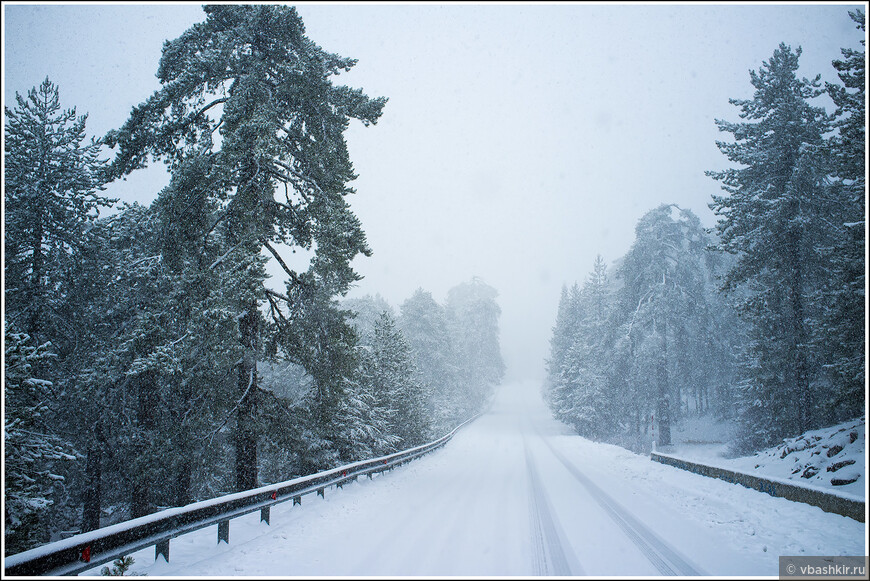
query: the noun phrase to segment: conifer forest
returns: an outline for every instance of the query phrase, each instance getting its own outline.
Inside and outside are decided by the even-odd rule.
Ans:
[[[296,9],[285,4],[205,5],[202,20],[163,45],[156,74],[160,88],[129,107],[127,122],[101,136],[89,133],[87,103],[68,103],[52,78],[18,91],[4,109],[4,347],[5,555],[13,554],[77,533],[432,442],[487,408],[507,372],[500,342],[500,291],[478,276],[454,280],[444,301],[423,287],[394,305],[377,293],[348,296],[362,278],[353,265],[376,253],[350,203],[357,177],[345,136],[351,126],[373,133],[390,110],[389,98],[335,81],[358,61],[326,51],[309,36]],[[552,414],[582,437],[642,453],[671,444],[671,430],[689,417],[734,422],[733,455],[748,455],[798,434],[862,416],[865,409],[866,168],[865,51],[847,48],[829,57],[839,83],[798,75],[802,48],[782,43],[745,79],[748,98],[730,97],[731,115],[717,120],[723,169],[706,172],[720,193],[707,200],[717,222],[706,228],[696,213],[664,198],[636,222],[634,241],[624,256],[597,256],[585,279],[562,285],[540,389]],[[169,171],[169,183],[146,205],[112,199],[109,187],[157,164]],[[864,11],[850,11],[856,38],[865,37]],[[816,104],[820,95],[832,101],[833,111]]]

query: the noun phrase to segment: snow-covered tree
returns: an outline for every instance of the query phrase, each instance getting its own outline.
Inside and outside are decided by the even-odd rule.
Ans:
[[[570,422],[570,410],[574,408],[571,384],[565,373],[569,363],[568,358],[576,339],[580,332],[580,320],[582,313],[581,293],[579,285],[575,283],[569,288],[563,285],[557,310],[556,320],[550,341],[550,355],[546,363],[547,367],[547,378],[544,391],[545,398],[555,417],[560,420]]]
[[[365,397],[356,392],[359,384],[358,376],[359,362],[358,337],[352,323],[353,312],[342,307],[329,290],[319,285],[303,283],[297,286],[290,296],[292,317],[282,320],[282,328],[273,335],[280,356],[302,367],[311,378],[310,390],[306,393],[302,405],[307,409],[305,419],[299,429],[303,430],[306,449],[301,452],[301,472],[307,474],[335,466],[339,462],[356,460],[357,444],[348,434],[359,427],[351,419],[365,417],[366,411],[352,408],[355,404],[368,405]]]
[[[27,334],[15,332],[8,321],[4,321],[4,403],[4,430],[5,468],[4,472],[5,524],[5,555],[21,552],[48,541],[50,532],[45,511],[52,503],[53,485],[65,479],[52,468],[56,462],[75,459],[74,451],[70,444],[54,434],[51,426],[47,425],[52,383],[34,375],[35,366],[51,356],[47,344],[35,345]]]
[[[659,444],[668,444],[669,427],[688,414],[699,415],[728,407],[733,364],[728,355],[733,348],[734,331],[714,285],[719,266],[706,248],[712,241],[693,212],[665,204],[644,215],[636,226],[636,238],[628,253],[618,261],[614,278],[609,277],[602,257],[597,257],[585,284],[564,288],[553,333],[549,364],[548,401],[554,416],[572,427],[585,437],[617,443],[639,451],[649,448],[650,417],[655,414]]]
[[[58,86],[46,79],[40,86],[29,91],[26,99],[16,92],[16,108],[5,108],[5,213],[4,260],[6,317],[36,341],[50,340],[53,326],[58,325],[55,287],[58,283],[58,271],[68,266],[69,256],[80,244],[82,229],[96,217],[99,208],[111,205],[114,201],[101,196],[103,161],[99,159],[100,144],[92,139],[87,143],[85,130],[87,115],[76,116],[76,108],[61,110]]]
[[[810,346],[809,320],[815,315],[812,298],[822,277],[815,248],[827,244],[829,236],[822,192],[827,173],[821,148],[830,123],[824,109],[809,103],[823,92],[817,79],[799,79],[796,74],[801,51],[782,44],[758,71],[749,72],[755,92],[752,99],[731,99],[745,121],[737,123],[717,120],[720,131],[732,134],[734,142],[716,142],[723,155],[741,167],[706,173],[723,184],[724,195],[714,196],[711,207],[720,218],[716,226],[720,250],[737,255],[737,262],[725,277],[723,289],[728,292],[740,291],[740,311],[752,327],[746,358],[747,377],[740,403],[744,446],[751,447],[768,444],[781,437],[810,429],[818,424],[816,382],[819,369],[818,359]]]
[[[547,361],[547,381],[545,392],[548,399],[552,400],[550,405],[555,405],[555,409],[560,409],[560,405],[555,403],[554,398],[559,399],[559,395],[556,391],[560,375],[565,365],[565,359],[578,331],[578,323],[580,304],[580,287],[575,283],[570,289],[565,285],[563,285],[557,309],[555,324],[552,330],[552,336],[550,340],[550,355]],[[555,416],[560,419],[558,412]]]
[[[702,330],[708,327],[710,318],[705,293],[704,255],[709,241],[697,217],[690,210],[682,210],[673,205],[663,205],[643,215],[636,228],[636,239],[624,260],[618,274],[624,282],[619,295],[621,322],[639,353],[644,353],[649,360],[638,362],[646,367],[647,384],[653,389],[648,398],[657,420],[659,444],[669,445],[670,421],[679,417],[684,392],[692,378],[687,366],[704,353],[694,350],[705,344]]]
[[[608,334],[609,313],[612,308],[612,292],[607,275],[607,267],[601,255],[597,255],[591,272],[581,289],[575,284],[571,290],[571,327],[570,344],[562,359],[557,387],[562,399],[559,411],[563,420],[574,426],[579,434],[587,437],[600,439],[613,432],[615,427],[614,403],[610,396],[605,363],[608,355],[604,348]]]
[[[158,74],[162,87],[133,111],[125,126],[106,135],[106,142],[119,150],[107,173],[115,179],[146,165],[149,156],[162,158],[176,172],[196,156],[206,185],[196,189],[197,195],[175,191],[209,223],[188,242],[203,249],[218,248],[220,266],[240,274],[224,292],[238,321],[238,341],[244,353],[235,367],[237,385],[234,433],[236,488],[247,489],[257,485],[258,393],[256,363],[262,352],[264,327],[260,307],[267,299],[279,335],[299,305],[295,299],[303,285],[323,287],[329,294],[344,294],[358,277],[349,264],[358,253],[370,254],[363,232],[344,197],[354,191],[346,184],[355,178],[343,134],[351,119],[375,124],[387,99],[371,99],[357,89],[333,85],[331,77],[354,66],[354,60],[327,53],[305,36],[304,25],[293,7],[272,5],[221,5],[204,7],[207,18],[164,46]],[[286,271],[286,293],[266,289],[260,252],[267,252]],[[280,251],[293,246],[314,250],[308,273],[302,275],[291,269]]]
[[[505,367],[500,351],[498,319],[501,311],[495,299],[498,295],[496,290],[475,276],[471,281],[457,285],[449,290],[445,309],[451,341],[455,348],[455,354],[459,369],[459,379],[465,398],[464,408],[468,414],[481,411],[496,387],[504,377]]]
[[[99,157],[101,144],[94,140],[86,141],[86,115],[77,116],[75,109],[61,109],[58,87],[46,79],[40,86],[29,91],[26,99],[16,93],[16,108],[5,108],[5,178],[4,251],[5,318],[21,333],[27,334],[36,345],[49,345],[54,356],[49,365],[43,360],[31,362],[33,376],[52,382],[51,398],[44,400],[43,420],[53,433],[68,441],[75,440],[76,433],[67,422],[81,393],[76,384],[76,375],[93,355],[95,345],[90,345],[91,351],[85,352],[89,294],[103,279],[99,270],[111,268],[106,263],[91,260],[89,245],[93,239],[94,223],[101,208],[115,202],[102,196],[104,162]],[[71,507],[55,504],[48,512],[55,527],[57,511],[66,511]],[[15,407],[7,407],[6,420],[15,422]],[[77,462],[57,469],[75,473]],[[66,485],[62,495],[68,500],[70,490]]]
[[[156,437],[157,395],[154,366],[146,364],[165,326],[168,313],[159,309],[168,285],[154,241],[155,219],[146,207],[133,205],[112,216],[96,221],[82,237],[81,247],[63,281],[63,312],[71,328],[67,337],[63,336],[56,365],[57,385],[63,396],[58,399],[55,426],[68,434],[85,456],[84,471],[73,474],[83,511],[82,528],[89,531],[101,526],[101,513],[107,506],[121,504],[134,505],[144,498],[143,507],[150,503],[144,488],[136,495],[131,490],[148,485],[151,479],[142,469],[149,464],[143,458],[163,455],[150,449],[160,441]]]
[[[866,185],[865,173],[866,143],[865,81],[866,59],[865,50],[842,49],[843,59],[832,62],[843,84],[826,83],[827,92],[837,107],[833,124],[836,132],[828,141],[833,180],[826,192],[829,199],[833,241],[831,245],[821,249],[822,260],[831,271],[817,297],[823,309],[815,330],[814,342],[823,355],[826,366],[831,370],[835,386],[833,401],[827,402],[839,417],[855,417],[863,413],[865,398],[865,342],[864,327],[860,323],[865,318],[865,207]],[[865,13],[858,10],[848,13],[860,31],[865,31]],[[863,37],[859,42],[865,46]]]
[[[422,289],[417,289],[414,294],[401,304],[398,325],[406,339],[413,355],[426,398],[427,416],[431,421],[433,436],[439,436],[450,431],[463,419],[459,393],[458,376],[458,369],[453,356],[453,347],[448,330],[445,309],[435,301],[431,293]]]
[[[397,327],[395,319],[385,310],[375,322],[368,350],[370,355],[365,360],[363,373],[376,403],[388,420],[388,433],[397,436],[397,445],[403,448],[409,448],[427,442],[430,434],[424,390],[419,378],[412,353],[402,333]]]
[[[360,339],[361,344],[366,345],[370,345],[375,325],[378,320],[385,311],[391,316],[394,316],[393,307],[379,294],[373,295],[366,295],[360,298],[349,298],[342,301],[343,308],[353,311],[354,315],[353,320],[353,325]]]

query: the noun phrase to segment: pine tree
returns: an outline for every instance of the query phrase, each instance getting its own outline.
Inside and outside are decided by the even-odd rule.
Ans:
[[[384,363],[377,358],[382,355],[371,345],[361,345],[358,357],[359,365],[356,379],[348,391],[348,395],[342,403],[342,409],[339,414],[342,429],[341,436],[346,447],[353,450],[352,457],[356,461],[384,455],[391,453],[402,447],[402,439],[396,427],[398,410],[396,405],[385,393],[384,385],[388,380],[383,379],[381,369]]]
[[[597,326],[603,325],[608,316],[608,287],[607,266],[600,254],[596,256],[593,266],[593,270],[590,274],[584,286],[584,292],[589,298],[591,310],[590,311],[590,318],[592,323]]]
[[[369,373],[373,386],[373,393],[378,403],[393,410],[395,414],[391,422],[391,432],[399,437],[400,445],[405,449],[425,443],[430,433],[423,387],[419,381],[410,348],[392,316],[385,312],[376,321],[373,331],[371,346],[372,362],[374,366]]]
[[[309,276],[306,272],[301,283],[290,296],[292,317],[283,319],[281,328],[270,339],[283,357],[304,369],[311,378],[311,389],[305,396],[303,405],[308,408],[302,430],[306,449],[301,452],[301,470],[304,475],[335,466],[342,461],[349,462],[355,460],[360,449],[348,434],[359,426],[349,418],[363,418],[365,410],[353,409],[356,404],[366,404],[364,397],[357,392],[359,384],[359,338],[352,324],[353,312],[341,307],[330,291],[321,285],[307,283],[304,279]]]
[[[577,332],[577,313],[579,294],[579,288],[575,282],[571,289],[564,285],[561,290],[560,299],[558,304],[555,324],[552,330],[552,336],[550,340],[550,356],[547,361],[547,392],[552,395],[553,390],[559,381],[559,376],[564,366],[566,354],[570,347]]]
[[[833,125],[837,132],[828,142],[834,179],[827,191],[832,218],[834,242],[821,250],[821,261],[829,266],[831,276],[825,278],[826,285],[819,293],[818,300],[823,304],[814,339],[832,373],[836,388],[831,405],[838,419],[857,416],[864,412],[865,392],[865,342],[864,329],[860,322],[865,318],[865,199],[866,191],[865,168],[866,146],[865,73],[865,50],[842,49],[843,60],[833,62],[843,85],[826,83],[826,89],[837,108]],[[865,14],[859,10],[848,13],[860,31],[865,31]]]
[[[360,298],[352,299],[346,299],[341,302],[343,308],[353,311],[353,325],[360,339],[360,344],[365,345],[371,345],[371,341],[376,323],[383,313],[387,312],[391,317],[394,316],[393,307],[379,294],[373,295],[366,295]]]
[[[176,172],[193,156],[199,157],[208,186],[196,189],[209,199],[193,197],[186,201],[211,221],[195,244],[220,248],[219,263],[239,275],[223,289],[238,322],[237,339],[243,353],[236,368],[235,441],[237,490],[257,485],[258,398],[260,394],[256,364],[264,351],[265,324],[259,306],[267,300],[277,329],[289,329],[301,285],[316,285],[331,294],[344,294],[358,277],[349,264],[357,254],[370,254],[363,231],[344,198],[354,190],[346,185],[355,177],[342,133],[352,118],[367,124],[377,122],[386,99],[370,99],[359,90],[332,84],[331,77],[354,66],[354,60],[327,53],[305,36],[304,26],[293,7],[264,5],[205,6],[206,21],[190,28],[178,38],[165,44],[158,72],[162,88],[134,110],[124,127],[107,135],[106,142],[119,150],[109,170],[110,177],[117,178],[146,165],[149,155],[162,158]],[[265,289],[261,251],[268,251],[288,275],[286,294]],[[286,246],[315,250],[307,277],[290,269],[278,250]],[[170,205],[180,208],[185,204],[179,201]]]
[[[580,320],[582,316],[582,304],[580,287],[576,283],[570,288],[563,286],[558,307],[556,321],[550,343],[550,356],[547,362],[547,371],[546,398],[551,409],[557,419],[572,423],[571,409],[575,407],[572,382],[566,374],[568,368],[571,364],[569,355],[580,332]]]
[[[729,405],[731,391],[722,385],[730,385],[732,340],[734,333],[713,286],[719,262],[705,250],[712,240],[692,212],[672,205],[663,205],[643,215],[636,228],[636,238],[627,255],[618,261],[614,280],[610,280],[604,260],[598,255],[583,287],[564,288],[551,344],[548,402],[555,417],[569,425],[585,437],[617,443],[638,451],[649,449],[650,416],[655,415],[660,445],[667,445],[670,426],[688,413],[700,414]]]
[[[720,238],[718,249],[737,255],[737,263],[726,275],[723,288],[726,292],[744,291],[739,310],[753,328],[746,361],[747,378],[740,404],[746,448],[768,444],[781,437],[810,429],[818,423],[814,385],[818,371],[817,358],[809,346],[810,332],[806,322],[814,316],[813,295],[822,277],[814,248],[825,244],[827,236],[820,193],[826,174],[820,151],[823,135],[829,128],[825,110],[808,102],[822,93],[818,79],[799,79],[796,75],[801,48],[794,50],[782,43],[769,61],[765,61],[759,71],[749,71],[755,93],[751,100],[730,99],[746,122],[736,123],[717,120],[720,131],[731,133],[736,141],[716,143],[729,160],[744,167],[706,173],[721,183],[726,195],[714,196],[710,207],[721,217],[716,226]]]
[[[574,286],[575,331],[572,344],[565,358],[563,377],[566,383],[571,386],[571,411],[565,415],[580,435],[599,440],[607,437],[614,431],[615,418],[613,402],[609,396],[606,367],[607,351],[603,348],[607,337],[611,297],[607,274],[607,267],[601,255],[597,255],[592,270],[580,291]]]
[[[395,451],[401,440],[396,427],[396,415],[398,411],[394,402],[384,395],[383,384],[386,380],[381,377],[381,370],[384,364],[380,358],[384,355],[377,332],[382,316],[392,320],[392,308],[381,295],[367,295],[358,299],[347,299],[342,302],[343,307],[353,311],[353,326],[359,338],[357,346],[358,370],[354,380],[349,387],[347,400],[343,405],[342,413],[348,417],[341,423],[347,428],[343,431],[349,447],[355,446],[354,459],[364,459],[382,455]]]
[[[81,249],[63,282],[65,293],[63,308],[75,334],[61,350],[67,356],[58,362],[59,385],[64,392],[56,422],[58,428],[68,432],[85,455],[84,472],[76,475],[82,511],[82,529],[92,530],[100,527],[102,510],[113,505],[129,505],[135,513],[146,512],[151,504],[150,483],[158,480],[151,459],[165,457],[164,450],[158,449],[157,422],[159,412],[154,347],[162,338],[170,313],[161,308],[168,282],[155,243],[155,216],[141,205],[125,206],[118,214],[96,221],[82,238]]]
[[[455,286],[448,291],[446,310],[451,339],[456,348],[456,355],[460,370],[459,375],[463,387],[465,412],[469,415],[482,410],[492,394],[494,389],[504,377],[505,367],[500,351],[498,318],[502,312],[495,300],[498,295],[497,291],[475,276],[470,282]]]
[[[703,345],[703,330],[709,326],[709,309],[705,302],[704,285],[705,281],[704,266],[705,250],[709,241],[697,217],[691,212],[672,205],[663,205],[643,215],[636,228],[636,239],[621,265],[618,275],[624,282],[618,296],[618,317],[635,350],[637,372],[646,379],[647,391],[634,404],[642,407],[640,416],[655,413],[659,445],[670,445],[670,424],[680,418],[687,379],[691,376],[690,363],[707,357],[696,349]]]
[[[58,271],[66,267],[70,255],[79,246],[82,229],[95,218],[99,208],[111,205],[115,201],[101,197],[103,161],[99,159],[100,142],[85,143],[86,115],[77,117],[75,108],[61,110],[58,87],[46,79],[40,86],[29,91],[26,99],[17,93],[15,109],[5,108],[5,234],[4,238],[6,317],[37,342],[51,339],[54,327],[63,323],[56,320],[57,306],[52,290],[57,283]]]
[[[168,505],[185,505],[197,498],[207,498],[234,488],[209,485],[206,490],[194,477],[195,472],[219,474],[222,463],[223,428],[231,421],[238,399],[238,386],[231,376],[236,363],[244,357],[244,347],[239,343],[238,290],[252,274],[262,269],[262,259],[250,256],[239,262],[227,259],[233,252],[221,228],[209,232],[221,213],[221,201],[209,193],[214,183],[213,160],[208,156],[191,154],[174,171],[169,186],[160,192],[151,209],[157,222],[153,238],[167,281],[162,302],[153,306],[169,316],[160,340],[155,342],[149,365],[160,372],[157,380],[160,397],[161,435],[172,444],[163,502]]]
[[[453,348],[448,330],[445,309],[435,301],[431,293],[418,288],[413,295],[401,304],[398,325],[409,345],[426,396],[427,416],[430,420],[434,438],[450,431],[463,419],[459,403],[458,369],[453,358]]]
[[[86,295],[95,289],[102,277],[98,271],[108,267],[104,262],[91,260],[89,244],[100,208],[112,205],[115,201],[101,196],[105,163],[99,157],[101,144],[93,139],[87,144],[85,132],[87,115],[77,116],[75,109],[61,110],[58,87],[46,79],[40,86],[29,91],[26,99],[16,94],[16,108],[5,108],[5,206],[4,259],[6,320],[37,345],[47,345],[54,357],[32,361],[32,375],[52,383],[51,397],[43,402],[43,427],[50,426],[54,435],[72,443],[81,432],[69,427],[71,403],[79,401],[82,392],[76,382],[77,375],[94,352],[81,354],[87,342],[83,329],[89,326]],[[69,512],[73,486],[62,489],[63,503],[54,503],[44,516],[51,521],[50,529],[55,531],[59,512]],[[9,406],[5,420],[15,423],[16,407]],[[57,470],[75,474],[74,464]]]

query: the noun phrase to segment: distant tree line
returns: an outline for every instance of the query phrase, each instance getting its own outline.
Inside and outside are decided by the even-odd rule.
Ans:
[[[505,367],[500,351],[499,324],[500,309],[496,301],[497,291],[476,277],[450,289],[444,306],[434,300],[430,292],[419,289],[401,304],[398,313],[380,296],[346,300],[344,304],[356,313],[354,324],[361,338],[360,343],[379,365],[393,361],[409,362],[381,372],[382,378],[395,377],[395,385],[411,385],[426,425],[419,430],[428,439],[450,431],[462,420],[484,409],[489,402],[495,388],[504,377]],[[400,414],[409,419],[411,414]]]
[[[555,417],[571,425],[584,437],[614,442],[634,450],[648,449],[652,438],[651,430],[654,417],[660,444],[668,443],[670,426],[688,416],[710,415],[722,418],[731,417],[740,325],[732,310],[725,308],[716,290],[716,277],[728,266],[728,258],[708,251],[713,238],[705,231],[695,213],[672,205],[663,205],[647,213],[636,226],[636,239],[628,253],[617,262],[615,277],[611,276],[602,257],[598,256],[585,283],[563,288],[552,338],[545,395]]]
[[[832,61],[842,84],[797,78],[800,50],[781,44],[759,70],[750,72],[754,98],[729,100],[740,109],[741,122],[716,121],[734,139],[716,143],[735,168],[708,172],[725,190],[709,206],[720,218],[712,231],[704,231],[694,213],[666,204],[643,215],[636,228],[636,238],[627,255],[616,261],[612,278],[599,255],[585,284],[563,289],[552,337],[545,394],[554,415],[587,437],[619,443],[635,450],[649,450],[654,417],[658,444],[669,444],[671,424],[693,414],[735,419],[739,429],[731,450],[737,454],[758,450],[805,431],[863,415],[865,402],[865,50],[842,49],[843,59]],[[837,107],[832,114],[811,102],[826,93]],[[865,31],[864,12],[849,12],[858,29]]]
[[[162,87],[132,110],[127,123],[98,140],[85,138],[86,117],[61,108],[58,88],[48,80],[5,109],[5,416],[5,552],[13,554],[70,533],[305,474],[424,442],[481,409],[503,373],[498,344],[498,310],[493,289],[476,280],[453,289],[444,308],[420,290],[397,321],[387,312],[363,331],[341,299],[360,278],[349,265],[355,256],[371,254],[359,222],[346,201],[354,175],[343,134],[351,119],[376,124],[386,101],[332,82],[332,77],[351,68],[357,61],[328,53],[305,36],[304,26],[293,7],[265,5],[205,6],[206,19],[164,45],[157,75]],[[150,206],[117,204],[103,195],[106,185],[160,159],[167,165],[172,179]],[[283,288],[266,285],[265,265],[271,258],[284,272]],[[311,258],[301,272],[289,258],[298,250]],[[115,150],[112,160],[99,159],[106,146]],[[118,210],[105,218],[98,213],[106,207]]]

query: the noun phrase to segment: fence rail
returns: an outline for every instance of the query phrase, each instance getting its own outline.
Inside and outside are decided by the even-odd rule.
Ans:
[[[865,502],[817,489],[722,468],[696,463],[675,457],[654,452],[651,455],[651,460],[706,476],[716,478],[760,491],[775,497],[779,497],[816,506],[825,511],[852,518],[860,522],[865,522]]]
[[[417,458],[443,446],[463,427],[477,418],[480,413],[464,422],[442,438],[417,447],[374,459],[354,463],[312,475],[166,510],[74,536],[4,558],[4,576],[75,575],[153,545],[156,559],[162,556],[169,562],[169,540],[187,533],[217,524],[218,544],[222,541],[229,542],[229,520],[260,510],[261,520],[270,523],[270,508],[274,505],[292,500],[294,504],[301,504],[301,497],[312,492],[323,496],[326,488],[332,486],[339,487],[362,476],[386,471]]]

